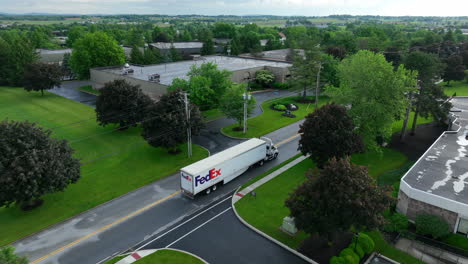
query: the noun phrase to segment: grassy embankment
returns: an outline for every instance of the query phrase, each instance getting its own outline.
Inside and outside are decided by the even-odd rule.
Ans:
[[[65,191],[43,196],[44,203],[41,207],[24,213],[18,206],[0,208],[0,246],[10,243],[25,236],[61,221],[126,193],[176,172],[180,168],[203,158],[207,156],[207,151],[199,146],[194,146],[192,158],[188,159],[185,151],[187,147],[181,146],[183,152],[175,156],[167,154],[166,150],[149,146],[140,135],[141,129],[136,127],[123,131],[116,131],[114,126],[101,127],[96,123],[94,109],[90,107],[47,92],[43,97],[38,93],[29,93],[20,88],[14,88],[0,87],[0,120],[28,120],[46,128],[52,128],[54,137],[68,140],[75,151],[75,156],[81,159],[82,163],[90,162],[81,168],[81,179],[75,184],[70,185]]]

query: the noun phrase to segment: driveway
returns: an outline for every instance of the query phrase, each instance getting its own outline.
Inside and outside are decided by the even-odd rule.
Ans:
[[[61,84],[60,88],[54,88],[48,91],[53,93],[74,101],[90,106],[95,107],[96,101],[96,96],[94,95],[77,90],[74,88],[80,87],[86,85],[91,85],[91,81],[66,81]]]

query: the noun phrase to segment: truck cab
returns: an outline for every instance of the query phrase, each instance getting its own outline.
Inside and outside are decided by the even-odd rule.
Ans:
[[[276,146],[274,145],[272,140],[268,138],[264,137],[259,138],[263,140],[266,142],[267,142],[266,147],[266,155],[265,160],[267,161],[275,159],[278,156],[279,152]]]

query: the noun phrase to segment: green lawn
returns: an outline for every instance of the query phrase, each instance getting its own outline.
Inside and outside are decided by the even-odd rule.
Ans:
[[[77,184],[72,184],[63,192],[45,195],[43,207],[27,212],[23,212],[16,206],[8,208],[0,208],[0,226],[5,227],[0,229],[0,246],[4,245],[96,206],[102,203],[176,172],[180,168],[203,158],[208,154],[206,150],[198,146],[193,146],[193,157],[188,159],[186,155],[186,147],[182,146],[183,152],[177,155],[169,155],[164,149],[150,147],[140,136],[141,128],[133,128],[123,131],[113,131],[115,127],[102,127],[97,125],[93,108],[61,97],[47,92],[43,97],[38,93],[29,93],[20,88],[12,88],[0,87],[0,120],[6,119],[15,120],[27,120],[38,123],[47,128],[51,128],[65,125],[82,120],[86,120],[70,126],[53,129],[53,135],[58,138],[63,138],[74,142],[70,144],[76,151],[75,155],[85,162],[98,159],[82,167],[81,178]],[[107,154],[112,155],[102,157]]]
[[[83,92],[92,94],[97,95],[101,94],[100,93],[99,91],[94,89],[91,85],[87,85],[83,86],[75,88],[76,89]]]
[[[368,235],[374,240],[375,244],[375,251],[381,254],[402,264],[425,264],[421,261],[406,253],[401,251],[385,241],[381,233],[377,231],[373,231],[371,232],[364,232]]]
[[[468,238],[462,235],[458,234],[453,234],[453,233],[442,239],[442,242],[456,247],[464,249],[464,250],[468,250]]]
[[[248,129],[246,135],[241,131],[233,131],[232,129],[239,124],[233,124],[222,129],[225,134],[235,137],[246,138],[259,137],[283,127],[302,119],[308,114],[314,110],[314,104],[302,104],[298,103],[293,100],[296,96],[292,97],[288,97],[279,99],[274,99],[268,100],[262,103],[263,113],[258,116],[248,119]],[[281,115],[283,112],[272,110],[270,106],[272,102],[286,104],[294,103],[300,108],[296,111],[291,111],[297,117],[293,118],[285,117]],[[320,100],[320,106],[328,102],[329,98],[321,95]]]
[[[139,260],[134,262],[136,264],[203,264],[204,262],[197,258],[193,256],[179,251],[168,249],[163,249],[157,251],[154,253],[144,257]],[[114,264],[124,257],[117,257],[107,262],[103,264]]]
[[[236,208],[241,217],[251,224],[274,238],[291,247],[297,249],[300,244],[307,236],[305,233],[301,232],[294,236],[287,235],[279,229],[285,216],[289,215],[289,210],[284,206],[284,202],[292,191],[305,180],[305,172],[309,169],[315,166],[310,159],[306,159],[255,190],[257,195],[254,197],[248,195],[243,198],[236,204]],[[376,152],[372,152],[354,155],[351,160],[359,165],[368,166],[370,175],[375,179],[389,171],[397,169],[408,164],[408,159],[402,154],[389,148],[384,148],[380,153]],[[412,257],[394,248],[389,249],[390,245],[383,244],[386,241],[377,241],[378,245],[377,250],[384,254],[388,253],[390,257],[394,258],[393,254],[400,255],[402,259],[412,259]]]
[[[446,84],[446,82],[441,83],[440,86],[441,84],[444,88],[444,91],[447,96],[452,96],[455,92],[456,94],[456,96],[468,96],[468,83],[465,81],[451,81],[449,87],[445,86]]]
[[[392,133],[394,133],[401,132],[403,125],[404,120],[397,120],[399,121],[395,121],[392,126]],[[433,117],[425,118],[418,116],[417,123],[417,125],[430,123],[433,122]],[[414,116],[414,112],[411,112],[409,118],[409,120],[407,126],[407,134],[411,129],[411,128],[413,121]]]
[[[202,115],[205,121],[210,121],[215,120],[224,116],[224,114],[218,109],[212,109],[210,110],[202,111]]]

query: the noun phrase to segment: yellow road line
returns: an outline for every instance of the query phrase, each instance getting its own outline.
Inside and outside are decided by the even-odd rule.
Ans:
[[[300,136],[302,134],[297,134],[295,135],[290,137],[276,144],[277,148],[278,147],[284,144],[289,142],[290,141],[291,141],[296,138]]]
[[[144,211],[145,211],[158,204],[175,196],[181,192],[180,190],[179,190],[163,198],[133,212],[107,225],[102,227],[97,230],[78,239],[52,252],[31,262],[30,264],[35,264],[62,251],[96,234],[108,229],[113,226],[122,222]]]

